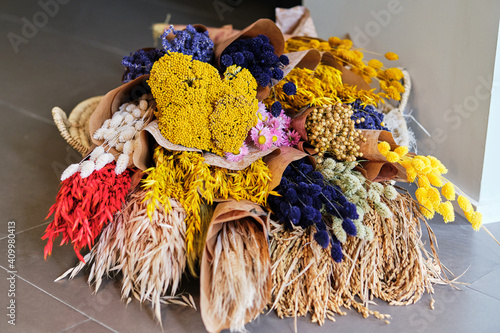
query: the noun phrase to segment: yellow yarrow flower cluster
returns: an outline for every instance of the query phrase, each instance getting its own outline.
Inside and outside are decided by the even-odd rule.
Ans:
[[[191,56],[173,52],[169,52],[153,64],[148,82],[157,103],[157,110],[155,114],[159,121],[159,127],[162,134],[170,142],[213,152],[222,156],[227,152],[237,154],[251,127],[255,125],[258,102],[256,98],[257,83],[249,71],[236,66],[229,67],[221,78],[216,68],[209,64],[197,60],[193,60]]]
[[[378,143],[378,150],[389,162],[401,164],[406,170],[408,182],[416,182],[418,186],[415,195],[420,205],[420,210],[424,216],[430,219],[433,218],[436,212],[443,216],[444,222],[448,223],[455,220],[454,209],[451,201],[455,200],[455,188],[457,187],[442,176],[448,172],[447,168],[435,157],[418,155],[414,156],[408,156],[408,147],[399,146],[392,151],[389,143],[383,141]],[[474,230],[478,230],[482,222],[482,217],[481,213],[474,210],[470,202],[464,195],[458,196],[458,204],[463,211],[467,219],[471,223]],[[447,200],[448,201],[442,201],[441,195]],[[437,190],[441,187],[441,191]]]
[[[385,68],[382,62],[376,59],[372,59],[367,62],[364,61],[364,53],[359,49],[353,49],[353,44],[351,40],[334,37],[330,37],[327,43],[318,39],[314,39],[299,37],[287,39],[285,47],[285,52],[293,52],[311,49],[316,49],[322,52],[330,52],[338,62],[344,66],[349,66],[352,71],[362,77],[367,83],[371,83],[373,78],[378,80],[382,91],[376,95],[379,98],[385,98],[397,100],[401,100],[401,94],[406,90],[399,81],[403,78],[403,74],[401,70],[397,68]],[[398,55],[392,52],[385,53],[386,60],[395,60],[399,59]]]
[[[157,146],[153,158],[156,166],[147,170],[148,176],[142,182],[143,187],[148,190],[146,197],[148,214],[150,218],[158,205],[163,205],[168,212],[171,208],[169,198],[177,199],[183,206],[186,211],[186,246],[188,257],[193,250],[196,238],[201,234],[201,218],[200,207],[202,203],[212,204],[215,199],[225,199],[232,198],[236,200],[248,200],[260,205],[265,205],[269,194],[278,195],[269,189],[271,178],[270,170],[262,160],[258,160],[242,171],[234,171],[223,168],[211,166],[205,163],[202,155],[197,152],[179,151],[173,152]],[[191,259],[190,265],[195,262]]]

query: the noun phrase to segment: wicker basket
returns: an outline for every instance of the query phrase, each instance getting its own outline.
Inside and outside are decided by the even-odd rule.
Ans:
[[[411,88],[411,82],[410,75],[407,70],[401,69],[404,76],[403,80],[403,84],[405,91],[402,95],[398,106],[395,107],[388,103],[383,104],[381,110],[384,114],[384,121],[389,128],[390,128],[396,143],[403,146],[410,147],[410,142],[412,141],[410,138],[411,134],[408,129],[403,113],[407,105],[410,94]]]
[[[84,156],[86,155],[91,145],[91,142],[88,123],[91,115],[101,100],[103,96],[97,96],[85,100],[79,103],[71,112],[68,117],[62,109],[58,107],[53,107],[52,112],[53,118],[56,125],[62,136],[70,145],[74,149]]]

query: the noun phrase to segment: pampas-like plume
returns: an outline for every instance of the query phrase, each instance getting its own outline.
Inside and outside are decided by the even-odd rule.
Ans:
[[[103,232],[99,240],[89,254],[87,265],[90,265],[89,284],[95,283],[95,290],[98,290],[105,276],[122,273],[122,299],[126,299],[132,295],[141,302],[151,301],[156,317],[161,324],[160,304],[172,301],[178,290],[186,265],[185,236],[185,222],[186,212],[176,200],[170,200],[171,209],[167,214],[160,204],[154,212],[150,221],[146,210],[147,202],[143,202],[145,197],[145,191],[140,191],[131,195],[123,210],[117,214],[114,221]],[[64,273],[60,279],[71,273],[70,278],[74,277],[85,265],[80,265]],[[185,303],[194,307],[194,303],[190,297],[189,301],[184,297]]]
[[[210,301],[207,316],[222,322],[228,322],[231,332],[244,331],[244,325],[254,311],[256,306],[267,303],[270,293],[268,280],[270,276],[270,259],[267,239],[261,229],[250,219],[242,219],[225,223],[217,237],[212,265],[212,278]]]

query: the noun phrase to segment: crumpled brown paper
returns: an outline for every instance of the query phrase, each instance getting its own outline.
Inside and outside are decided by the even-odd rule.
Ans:
[[[255,223],[262,228],[263,233],[268,237],[269,221],[269,213],[263,210],[260,206],[245,200],[239,201],[231,200],[218,204],[215,210],[207,233],[205,246],[201,262],[200,283],[200,309],[203,322],[208,332],[218,332],[229,327],[229,322],[220,322],[213,318],[207,316],[207,310],[211,305],[209,302],[211,293],[212,273],[212,269],[211,265],[213,258],[217,236],[222,227],[223,223],[244,219],[251,223]],[[246,322],[250,321],[258,315],[266,305],[267,301],[262,304],[255,304],[253,308],[247,313]],[[269,300],[271,294],[271,279],[268,279],[268,283],[267,287]]]
[[[285,40],[292,36],[300,36],[317,37],[317,33],[310,12],[306,7],[302,6],[296,6],[291,8],[276,8],[275,12],[276,16],[276,24],[281,30],[285,36]]]

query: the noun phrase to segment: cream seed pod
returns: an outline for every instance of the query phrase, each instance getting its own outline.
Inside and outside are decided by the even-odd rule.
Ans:
[[[105,153],[98,158],[95,163],[95,170],[97,171],[101,169],[106,165],[109,163],[113,162],[115,159],[112,153]]]
[[[116,144],[115,149],[120,152],[124,151],[123,150],[124,144],[123,142],[120,142]]]
[[[130,113],[125,116],[124,121],[125,124],[129,124],[129,125],[133,123],[136,120],[134,115]]]
[[[61,181],[63,181],[68,178],[70,177],[80,170],[80,166],[81,167],[79,163],[75,163],[77,164],[72,164],[67,167],[64,171],[61,176]]]
[[[130,155],[133,153],[134,149],[135,140],[129,140],[123,144],[123,154]]]
[[[105,153],[105,151],[103,146],[98,146],[91,152],[90,156],[90,160],[95,161],[99,157]]]
[[[124,172],[126,169],[128,165],[129,160],[129,156],[124,154],[120,154],[117,160],[115,169],[115,173],[118,175]]]
[[[134,125],[135,129],[138,131],[142,130],[142,129],[144,125],[144,121],[141,119],[137,121]]]
[[[106,129],[109,128],[111,121],[110,119],[106,119],[101,127],[102,128]]]
[[[115,136],[110,140],[108,142],[108,146],[111,147],[115,147],[119,142],[119,138],[116,136]]]
[[[95,165],[94,161],[90,160],[87,160],[81,164],[80,175],[82,179],[87,177],[90,176],[95,169]]]
[[[136,133],[136,131],[134,127],[130,126],[125,126],[121,131],[119,135],[119,141],[121,142],[125,142],[130,140],[133,139]]]
[[[132,111],[132,115],[136,118],[140,118],[141,116],[141,109],[137,108],[136,108]]]
[[[108,129],[106,128],[101,127],[94,132],[93,137],[94,139],[99,140],[103,140],[104,138],[105,133],[107,133]]]
[[[142,111],[146,111],[148,106],[148,102],[147,101],[143,99],[144,100],[140,100],[139,105],[139,109]]]
[[[123,120],[123,116],[121,114],[117,113],[114,113],[111,119],[110,128],[116,128],[120,125]]]
[[[131,103],[128,103],[126,107],[126,111],[130,113],[131,112],[136,108],[135,104]]]
[[[103,139],[107,141],[109,141],[116,137],[117,133],[117,131],[115,129],[111,128],[107,129],[106,129],[103,135]]]

